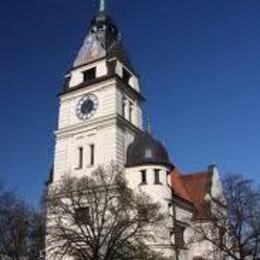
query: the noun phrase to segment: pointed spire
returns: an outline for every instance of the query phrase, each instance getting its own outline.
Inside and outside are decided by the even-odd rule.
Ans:
[[[100,0],[99,10],[100,12],[104,12],[105,10],[105,0]]]
[[[107,14],[106,10],[107,0],[95,0],[98,6],[98,10],[91,21],[89,28],[88,34],[85,39],[83,44],[74,62],[73,67],[76,68],[83,65],[93,62],[99,59],[104,58],[111,59],[116,58],[134,73],[136,72],[128,56],[123,47],[116,24],[113,21],[111,17]]]

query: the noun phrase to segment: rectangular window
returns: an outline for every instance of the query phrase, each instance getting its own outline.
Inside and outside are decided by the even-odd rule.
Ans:
[[[174,232],[172,229],[169,233],[170,240],[171,240],[174,245],[175,242],[174,241],[175,239]]]
[[[122,77],[123,79],[126,83],[129,83],[129,81],[132,76],[124,67],[122,73],[123,75]]]
[[[144,222],[149,222],[150,217],[149,216],[149,209],[143,207],[139,207],[138,209],[138,213],[139,221]]]
[[[82,169],[83,167],[83,147],[79,147],[78,150],[78,169]]]
[[[129,102],[129,122],[132,123],[133,119],[133,106],[134,106],[132,102]]]
[[[219,242],[221,246],[222,246],[226,245],[226,241],[225,236],[226,231],[224,227],[220,227],[219,230]]]
[[[87,224],[89,223],[90,219],[90,208],[88,207],[80,207],[75,209],[75,219],[76,223],[80,225]]]
[[[181,247],[183,247],[185,245],[184,238],[184,233],[185,229],[184,227],[177,224],[176,223],[175,230],[175,242],[176,246]]]
[[[92,69],[87,70],[83,72],[84,78],[84,82],[90,81],[96,78],[96,68],[92,68]]]
[[[91,144],[90,147],[90,164],[92,167],[95,163],[95,148],[94,144]]]
[[[146,170],[142,170],[141,173],[141,185],[146,185],[147,183],[147,179]]]
[[[158,185],[162,184],[160,181],[160,170],[159,169],[155,169],[154,172],[154,176],[155,180],[154,178],[154,184]]]
[[[122,117],[125,118],[126,116],[126,111],[127,99],[124,97],[123,96],[122,103]]]

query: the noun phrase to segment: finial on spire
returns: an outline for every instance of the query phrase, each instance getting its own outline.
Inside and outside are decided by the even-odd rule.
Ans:
[[[147,123],[147,133],[150,134],[152,133],[152,125],[151,127],[152,124],[150,116],[148,116]]]
[[[104,12],[105,10],[105,0],[100,0],[100,4],[99,9],[100,12]]]

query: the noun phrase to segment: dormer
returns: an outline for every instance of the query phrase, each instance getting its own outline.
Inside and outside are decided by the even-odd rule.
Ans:
[[[85,65],[80,67],[75,70],[71,71],[67,76],[69,82],[68,83],[68,87],[69,89],[74,88],[82,84],[88,84],[93,82],[102,77],[104,77],[108,75],[108,68],[106,62],[106,60],[102,60],[97,62]]]

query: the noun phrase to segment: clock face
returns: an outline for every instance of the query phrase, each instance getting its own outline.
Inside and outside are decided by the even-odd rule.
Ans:
[[[98,100],[96,96],[92,94],[89,94],[80,99],[77,106],[77,111],[76,111],[78,118],[82,120],[86,120],[93,116],[93,115],[97,109],[98,105]]]

